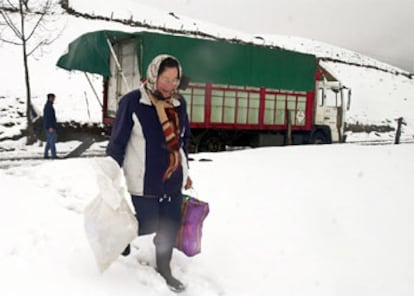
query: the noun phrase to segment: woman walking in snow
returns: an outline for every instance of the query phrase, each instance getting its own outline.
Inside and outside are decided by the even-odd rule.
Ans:
[[[159,55],[153,59],[147,70],[147,80],[140,88],[125,95],[120,101],[107,152],[124,170],[128,190],[131,195],[139,226],[139,235],[156,233],[154,240],[156,252],[156,260],[157,270],[172,290],[181,292],[186,287],[172,275],[170,265],[172,254],[181,220],[182,188],[191,188],[191,180],[188,176],[187,149],[190,137],[189,122],[184,98],[178,94],[178,87],[182,73],[181,65],[176,58],[168,55]],[[129,245],[123,254],[129,255]]]

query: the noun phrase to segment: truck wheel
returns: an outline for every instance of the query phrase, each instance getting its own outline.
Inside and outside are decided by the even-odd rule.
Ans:
[[[225,149],[225,147],[223,143],[219,137],[213,136],[207,139],[205,147],[206,147],[207,151],[211,152],[215,152],[224,151]]]
[[[316,131],[312,136],[310,142],[310,144],[328,144],[330,143],[328,139],[324,133],[320,131]]]

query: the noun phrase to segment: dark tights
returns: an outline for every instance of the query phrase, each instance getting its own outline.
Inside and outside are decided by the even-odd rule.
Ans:
[[[181,214],[182,196],[170,197],[166,196],[162,198],[149,198],[132,195],[132,202],[134,206],[139,227],[139,235],[151,234],[155,232],[156,234],[154,241],[156,249],[156,255],[157,269],[169,271],[169,266],[174,246],[175,246],[177,233],[179,229],[181,221]]]

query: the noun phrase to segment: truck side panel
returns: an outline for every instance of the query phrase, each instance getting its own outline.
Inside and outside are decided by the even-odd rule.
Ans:
[[[293,130],[311,131],[312,125],[312,111],[314,96],[312,92],[299,92],[265,89],[267,88],[254,88],[206,84],[192,84],[186,91],[182,92],[187,101],[189,115],[192,128],[236,129],[243,130],[285,130],[288,124],[287,117],[287,112],[290,112],[291,124]]]

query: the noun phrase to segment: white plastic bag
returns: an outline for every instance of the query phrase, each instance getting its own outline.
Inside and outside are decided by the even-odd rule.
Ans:
[[[119,205],[124,195],[125,191],[123,187],[124,182],[124,178],[121,169],[117,163],[113,158],[108,156],[108,157],[94,159],[93,164],[95,168],[96,172],[96,180],[101,197],[113,208],[116,209]]]
[[[85,209],[84,214],[84,218],[86,234],[93,251],[100,271],[103,272],[115,261],[130,242],[137,236],[138,230],[138,224],[136,219],[125,199],[122,199],[118,208],[114,209],[106,203],[102,196],[97,196]]]
[[[84,224],[87,238],[92,248],[100,271],[103,272],[115,261],[130,242],[137,236],[138,230],[138,223],[134,215],[125,198],[126,191],[122,185],[123,181],[120,168],[116,162],[110,157],[95,160],[96,175],[98,188],[98,196],[86,206],[84,212]]]

